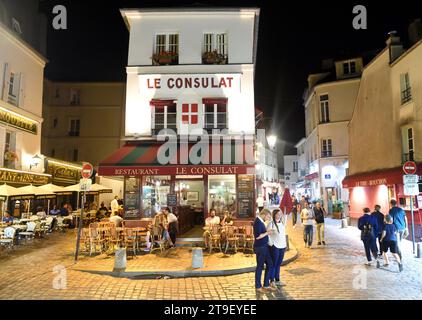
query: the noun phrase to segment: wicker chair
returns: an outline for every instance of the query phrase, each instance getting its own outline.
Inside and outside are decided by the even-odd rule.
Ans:
[[[82,252],[90,252],[91,254],[91,245],[89,229],[87,228],[83,228],[82,230],[81,228],[80,244],[80,248]]]
[[[221,227],[218,225],[212,225],[209,230],[208,235],[209,252],[211,253],[213,249],[218,248],[219,248],[220,252],[222,252],[221,241]]]
[[[133,254],[136,255],[137,249],[137,245],[136,232],[131,228],[125,228],[124,231],[124,241],[125,245],[128,250],[132,250]]]
[[[165,241],[163,238],[163,231],[161,227],[157,226],[153,226],[150,231],[151,243],[150,253],[151,253],[156,250],[160,250],[162,252],[164,251],[165,245]]]
[[[246,250],[250,250],[253,252],[254,239],[253,226],[245,226],[244,229],[244,239],[243,237],[244,245],[244,252],[248,251]],[[248,245],[248,244],[250,244],[249,248]]]
[[[104,251],[105,247],[105,240],[101,235],[96,228],[89,228],[90,248],[90,256],[94,250],[95,253],[99,247],[99,252],[101,253]]]
[[[237,227],[233,226],[226,226],[225,229],[225,248],[224,252],[227,253],[229,249],[229,248],[233,248],[235,253],[237,252],[238,245],[239,239],[237,232]]]

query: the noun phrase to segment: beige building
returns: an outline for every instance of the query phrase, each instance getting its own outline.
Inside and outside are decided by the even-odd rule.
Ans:
[[[363,207],[372,207],[376,204],[381,204],[383,212],[388,212],[389,202],[392,198],[397,199],[400,205],[406,210],[410,210],[410,197],[405,196],[403,188],[402,166],[405,161],[410,160],[416,161],[418,168],[417,173],[421,181],[422,169],[422,150],[421,146],[422,134],[422,39],[411,37],[412,43],[409,49],[405,50],[399,38],[395,33],[391,33],[385,49],[369,64],[364,69],[357,99],[352,119],[349,126],[350,156],[350,164],[349,175],[342,184],[350,189],[350,217],[359,217]],[[415,225],[421,225],[420,216],[422,205],[422,194],[413,198],[413,204],[420,213],[415,215]],[[419,20],[414,22],[409,29],[410,33],[422,35],[422,25]],[[421,183],[418,190],[422,191]]]
[[[345,176],[348,165],[348,135],[347,126],[352,116],[354,104],[358,91],[363,61],[361,57],[335,61],[326,59],[323,63],[324,72],[308,75],[308,87],[304,96],[306,136],[306,142],[300,144],[306,159],[307,174],[302,182],[301,187],[311,199],[322,199],[327,212],[332,212],[332,204],[337,200],[348,200],[347,189],[342,189],[341,182]]]

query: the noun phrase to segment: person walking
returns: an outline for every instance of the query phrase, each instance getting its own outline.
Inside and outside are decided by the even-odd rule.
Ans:
[[[378,255],[380,256],[382,255],[381,242],[381,237],[384,224],[384,214],[379,210],[381,210],[381,206],[379,205],[375,205],[374,210],[375,211],[371,213],[371,216],[374,216],[377,221],[378,227],[378,231],[376,235],[376,239],[378,240]]]
[[[304,202],[304,207],[301,212],[301,217],[302,223],[304,227],[304,231],[303,236],[304,236],[305,248],[311,248],[313,240],[313,226],[314,222],[313,222],[315,217],[312,209],[310,207],[309,209],[309,204],[308,202]]]
[[[254,251],[256,255],[255,285],[256,291],[263,292],[274,289],[270,285],[270,273],[273,267],[273,264],[269,248],[269,237],[272,233],[272,231],[267,229],[265,222],[271,220],[271,212],[267,209],[263,209],[256,218],[254,222],[253,229],[255,241],[254,242]],[[261,276],[265,265],[264,283],[264,287],[262,287],[261,280]]]
[[[320,201],[316,202],[315,207],[313,210],[315,216],[316,226],[317,237],[318,245],[322,245],[320,244],[326,245],[325,240],[325,219],[324,219],[326,215],[325,209],[322,207]]]
[[[397,206],[397,202],[394,198],[390,201],[391,209],[389,210],[389,214],[392,218],[398,234],[397,241],[398,249],[398,253],[400,257],[401,260],[403,260],[401,248],[401,246],[403,238],[405,238],[409,235],[408,228],[408,222],[405,211],[401,208]]]
[[[364,208],[363,211],[364,215],[359,218],[358,223],[358,227],[361,232],[361,239],[363,242],[367,259],[367,266],[372,266],[372,260],[371,253],[376,262],[377,269],[380,267],[380,263],[378,259],[378,255],[375,237],[378,231],[378,226],[377,221],[375,217],[370,215],[370,208]]]
[[[389,214],[385,218],[385,222],[382,233],[381,237],[382,249],[384,260],[384,266],[388,266],[389,262],[387,254],[388,250],[392,253],[395,258],[397,262],[399,267],[399,271],[402,272],[403,270],[403,266],[399,254],[398,256],[397,237],[397,231],[395,226],[393,223],[393,219]]]
[[[297,228],[296,227],[297,219],[297,215],[300,209],[299,204],[294,195],[292,195],[292,202],[293,206],[292,213],[292,221],[293,229]]]
[[[269,237],[270,252],[273,264],[273,267],[270,274],[270,286],[274,287],[279,286],[284,286],[285,284],[280,281],[280,268],[284,258],[285,251],[287,246],[286,239],[285,224],[286,226],[286,215],[279,209],[275,209],[272,213],[272,220],[269,224],[267,228],[268,232],[270,229],[272,232]]]

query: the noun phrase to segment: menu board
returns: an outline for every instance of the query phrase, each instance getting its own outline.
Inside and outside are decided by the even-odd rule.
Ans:
[[[129,178],[125,180],[125,192],[129,192],[133,193],[134,192],[138,193],[139,191],[139,178]]]
[[[254,211],[253,213],[254,203],[254,179],[253,175],[238,175],[238,181],[237,185],[238,195],[238,218],[245,218],[254,217]]]
[[[137,178],[126,178],[125,181],[125,187],[124,210],[124,219],[135,219],[140,218],[140,200],[139,179]]]
[[[168,194],[167,197],[167,206],[170,207],[176,207],[177,205],[177,194]]]

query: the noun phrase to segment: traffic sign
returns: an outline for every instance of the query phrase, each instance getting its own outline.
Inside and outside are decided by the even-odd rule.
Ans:
[[[419,195],[419,187],[417,183],[410,183],[408,184],[404,184],[404,195],[408,196],[412,196]]]
[[[89,192],[91,190],[91,186],[92,182],[91,179],[88,179],[84,178],[80,180],[80,191],[83,192]]]
[[[89,163],[84,163],[82,167],[81,173],[82,177],[83,178],[87,179],[91,177],[93,173],[93,166]]]
[[[408,175],[403,175],[403,183],[406,184],[417,184],[419,180],[419,176],[418,175],[410,174]]]
[[[405,174],[410,175],[411,175],[415,174],[417,170],[417,166],[415,162],[411,161],[406,161],[403,166],[403,170]]]

